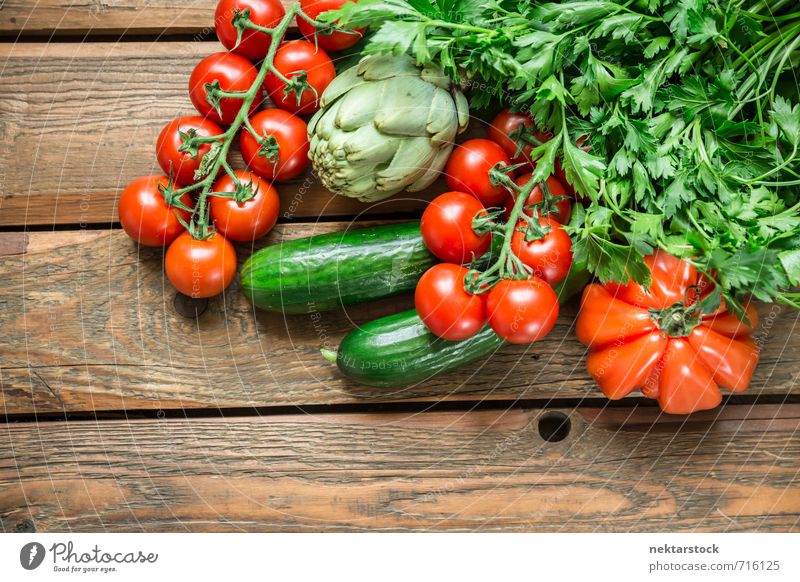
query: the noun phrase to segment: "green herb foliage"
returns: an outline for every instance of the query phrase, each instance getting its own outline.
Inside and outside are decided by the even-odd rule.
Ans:
[[[474,110],[501,103],[532,114],[539,125],[552,131],[552,140],[534,151],[539,158],[535,179],[541,179],[553,172],[557,157],[574,187],[587,201],[569,224],[577,259],[585,259],[598,279],[647,282],[648,273],[642,258],[657,247],[691,261],[718,284],[735,309],[736,297],[749,293],[760,299],[798,305],[798,294],[789,290],[800,283],[800,154],[800,108],[795,74],[800,56],[800,11],[795,0],[580,0],[557,3],[528,0],[359,0],[323,17],[343,25],[368,27],[371,32],[364,49],[366,53],[411,54],[420,65],[435,63],[469,91]],[[584,136],[588,151],[576,144]]]

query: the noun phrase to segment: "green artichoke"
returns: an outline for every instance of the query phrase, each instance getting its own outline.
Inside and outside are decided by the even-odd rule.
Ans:
[[[452,151],[454,138],[467,126],[469,114],[466,98],[442,71],[435,67],[418,68],[410,58],[402,56],[366,56],[355,66],[346,70],[334,79],[322,95],[319,110],[309,122],[310,159],[323,184],[332,192],[368,202],[384,199],[404,189],[419,191],[430,185],[438,176]]]

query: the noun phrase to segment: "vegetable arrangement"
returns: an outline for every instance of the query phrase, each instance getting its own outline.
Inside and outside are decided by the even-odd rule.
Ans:
[[[584,290],[576,334],[589,349],[587,369],[609,399],[622,398],[638,388],[668,413],[687,413],[719,405],[723,389],[739,392],[748,387],[760,353],[750,334],[759,321],[752,299],[800,306],[800,184],[800,106],[792,72],[800,59],[800,15],[789,0],[573,0],[557,3],[528,0],[305,0],[284,10],[278,0],[221,0],[216,11],[216,34],[228,50],[205,57],[192,72],[189,95],[199,114],[170,121],[157,140],[157,158],[166,175],[138,178],[125,189],[119,202],[122,227],[142,245],[166,246],[166,273],[177,290],[197,298],[221,293],[234,278],[237,265],[233,241],[251,241],[267,233],[277,220],[279,197],[272,184],[298,176],[311,160],[316,175],[331,192],[371,203],[404,190],[422,191],[443,173],[450,190],[431,201],[419,221],[322,235],[266,247],[248,258],[241,271],[242,292],[258,308],[286,313],[309,313],[413,291],[415,309],[371,322],[345,336],[338,350],[322,351],[349,378],[375,387],[416,383],[486,355],[508,343],[529,344],[546,336],[555,324],[561,301]],[[470,108],[489,120],[484,136],[453,144],[468,123]],[[359,62],[337,74],[324,50],[362,52]],[[227,161],[231,145],[237,137],[248,170],[234,170]],[[293,19],[307,40],[282,39]],[[260,109],[264,92],[278,109]],[[314,113],[307,125],[299,116]]]
[[[171,121],[162,129],[156,144],[156,158],[166,176],[152,176],[136,179],[123,190],[119,202],[119,217],[125,231],[141,245],[168,246],[165,258],[166,275],[177,290],[196,299],[220,294],[233,280],[238,262],[232,241],[252,241],[267,234],[276,223],[280,202],[272,183],[291,179],[307,168],[309,148],[306,123],[297,115],[311,114],[319,108],[319,97],[336,76],[332,60],[314,42],[336,50],[353,45],[361,36],[357,32],[340,30],[330,35],[316,34],[316,29],[331,30],[310,15],[343,4],[334,0],[304,0],[285,9],[279,0],[220,0],[215,13],[215,26],[218,38],[228,51],[215,53],[201,60],[191,72],[188,97],[201,116],[186,116]],[[249,171],[232,169],[227,157],[236,137]],[[289,26],[296,21],[310,40],[282,40]],[[278,108],[260,110],[264,91]]]
[[[650,275],[644,260],[657,247],[692,264],[716,285],[729,308],[743,316],[742,296],[750,294],[764,301],[776,301],[800,307],[800,296],[790,288],[800,283],[800,208],[797,187],[800,183],[800,115],[794,74],[800,43],[800,14],[793,0],[579,0],[556,3],[531,0],[361,0],[320,16],[323,20],[370,29],[366,54],[410,55],[419,65],[438,65],[455,81],[470,88],[471,107],[478,110],[499,102],[530,115],[512,131],[521,155],[536,160],[533,180],[538,183],[555,172],[588,203],[575,213],[568,230],[574,242],[574,253],[601,282],[633,280],[646,285]],[[721,295],[714,293],[708,300],[714,304]]]

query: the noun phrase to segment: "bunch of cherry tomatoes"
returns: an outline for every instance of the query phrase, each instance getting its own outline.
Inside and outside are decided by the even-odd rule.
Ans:
[[[571,215],[572,203],[564,182],[552,175],[540,184],[530,185],[534,164],[530,157],[532,148],[548,139],[547,135],[536,132],[531,116],[504,110],[492,122],[487,132],[489,139],[472,139],[456,147],[446,166],[446,180],[450,191],[434,199],[424,212],[421,223],[422,237],[429,250],[443,262],[429,269],[419,281],[415,294],[415,304],[418,314],[432,333],[446,340],[464,340],[478,333],[487,322],[498,335],[512,344],[533,343],[550,332],[558,315],[558,297],[551,287],[567,276],[573,260],[571,239],[563,227]],[[504,241],[496,269],[482,274],[465,266],[485,254],[492,247],[492,236],[501,236]],[[510,186],[491,179],[492,168],[506,168],[505,175],[514,180]],[[527,196],[521,211],[515,217],[512,211],[519,196]],[[512,228],[502,222],[514,220]]]
[[[165,125],[156,142],[156,158],[165,175],[144,176],[133,181],[124,189],[119,200],[119,219],[126,233],[141,245],[168,247],[164,264],[167,276],[177,290],[194,298],[215,296],[223,291],[234,278],[238,261],[231,241],[252,241],[270,232],[278,217],[280,201],[273,183],[295,178],[308,165],[307,125],[301,117],[317,111],[319,98],[337,73],[325,50],[336,51],[352,46],[360,37],[360,31],[317,31],[313,23],[319,13],[340,7],[347,0],[301,0],[295,19],[306,40],[286,40],[270,31],[286,29],[290,20],[280,0],[221,0],[216,7],[215,30],[226,50],[209,55],[197,64],[189,79],[189,97],[199,115],[179,117]],[[227,160],[230,145],[237,137],[247,170],[233,170]],[[277,108],[261,109],[265,94]],[[275,50],[270,50],[275,39],[281,42]],[[237,26],[237,20],[247,20],[247,26]]]

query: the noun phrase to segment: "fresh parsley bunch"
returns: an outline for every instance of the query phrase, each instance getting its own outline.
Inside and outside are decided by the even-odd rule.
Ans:
[[[800,8],[795,0],[577,0],[558,3],[529,0],[359,0],[323,17],[342,25],[368,27],[371,32],[364,49],[366,53],[411,54],[419,64],[437,63],[469,91],[473,109],[501,103],[531,113],[539,126],[548,128],[554,137],[533,151],[538,160],[534,177],[538,182],[552,173],[559,158],[569,180],[586,201],[569,225],[577,261],[583,259],[600,280],[647,282],[648,272],[642,258],[658,247],[692,262],[719,286],[733,310],[739,308],[735,297],[749,293],[762,300],[783,302],[800,308],[800,294],[790,290],[800,283],[800,111],[796,73],[800,52]],[[583,137],[589,151],[576,144]]]

